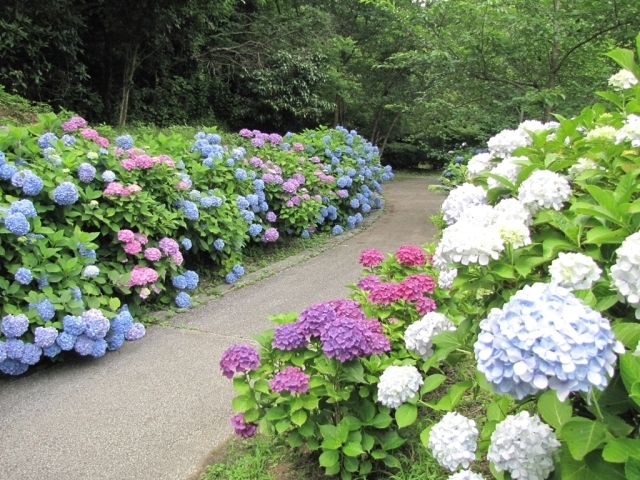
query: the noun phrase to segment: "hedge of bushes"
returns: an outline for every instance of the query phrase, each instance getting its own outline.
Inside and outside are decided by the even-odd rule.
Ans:
[[[144,325],[133,322],[143,302],[187,308],[191,302],[189,292],[196,288],[200,279],[184,259],[197,264],[207,259],[227,283],[235,283],[243,274],[242,251],[249,243],[264,244],[277,241],[281,235],[309,236],[324,230],[337,234],[356,227],[371,210],[382,206],[381,183],[393,177],[390,167],[380,167],[377,149],[353,131],[323,128],[285,136],[245,130],[224,139],[212,129],[197,132],[192,139],[179,135],[147,135],[134,139],[130,134],[108,139],[77,116],[63,122],[53,114],[40,115],[40,123],[27,127],[0,127],[0,188],[2,193],[0,239],[0,292],[3,298],[0,332],[0,371],[12,375],[21,374],[44,357],[59,359],[65,351],[98,357],[144,335]]]

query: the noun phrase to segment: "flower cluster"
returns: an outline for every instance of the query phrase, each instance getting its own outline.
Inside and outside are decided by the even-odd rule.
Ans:
[[[555,260],[550,264],[549,271],[552,282],[570,290],[579,290],[588,289],[600,278],[602,271],[591,257],[580,253],[567,253],[561,252]]]
[[[371,268],[379,265],[384,259],[384,254],[376,249],[368,249],[361,252],[359,259],[359,263],[367,268]]]
[[[636,318],[640,319],[640,232],[636,232],[625,239],[622,244],[616,251],[616,263],[611,268],[612,285],[626,301],[630,305],[636,309],[635,314]]]
[[[224,376],[231,379],[235,373],[240,373],[255,370],[260,364],[260,357],[257,351],[251,346],[243,344],[230,346],[223,354],[219,363],[221,369]]]
[[[522,167],[517,161],[524,161],[528,160],[527,157],[510,157],[505,159],[490,171],[490,173],[504,178],[510,182],[515,183],[518,175]],[[487,185],[489,189],[503,186],[503,184],[494,178],[487,178]]]
[[[253,423],[246,423],[244,419],[244,415],[242,413],[234,414],[231,419],[231,423],[233,427],[236,434],[243,438],[249,438],[256,434],[257,428],[257,424]]]
[[[486,200],[487,192],[481,187],[468,183],[464,183],[451,191],[443,203],[441,209],[443,213],[445,222],[449,225],[451,225],[458,221],[464,210],[471,205],[481,205],[486,204]]]
[[[415,267],[424,265],[426,261],[426,255],[424,251],[420,248],[412,245],[403,245],[398,248],[395,254],[395,258],[402,264],[409,267]]]
[[[492,156],[505,158],[509,157],[514,150],[520,147],[531,145],[531,138],[523,129],[511,130],[506,129],[491,138],[490,138],[487,144],[489,152]]]
[[[304,393],[308,390],[310,377],[298,367],[292,366],[288,366],[281,371],[274,375],[274,377],[270,380],[269,385],[274,392],[278,392],[287,391],[291,393]]]
[[[429,358],[433,353],[432,337],[446,331],[455,331],[456,327],[446,316],[440,313],[430,312],[425,315],[422,319],[412,324],[405,330],[404,339],[407,350],[412,351],[419,355],[425,360]]]
[[[608,83],[616,90],[624,90],[629,89],[638,83],[638,80],[634,74],[630,71],[626,69],[621,69],[620,71],[610,77]]]
[[[390,408],[397,408],[418,392],[424,381],[416,367],[408,365],[401,366],[391,365],[385,369],[381,375],[377,386],[378,396],[378,402]]]
[[[548,388],[555,390],[559,399],[564,400],[571,391],[588,391],[592,386],[601,390],[606,387],[617,358],[616,354],[624,351],[621,343],[616,340],[609,323],[601,314],[587,307],[568,290],[553,284],[536,283],[515,293],[501,309],[493,308],[488,317],[480,323],[480,333],[474,347],[479,370],[498,393],[511,395],[518,399]]]
[[[476,473],[469,470],[462,470],[449,476],[447,480],[484,480],[484,477]]]
[[[475,459],[475,453],[477,446],[478,432],[475,421],[469,419],[455,412],[448,412],[439,422],[432,427],[429,436],[428,447],[439,464],[453,472],[457,470],[461,465],[466,469]]]
[[[541,208],[553,208],[559,211],[571,195],[571,189],[567,180],[557,173],[546,170],[537,170],[530,175],[527,179],[523,181],[518,190],[518,200],[530,210],[534,212]]]
[[[515,415],[511,415],[497,425],[495,430],[492,434],[487,459],[492,462],[497,471],[508,471],[513,479],[545,480],[554,469],[553,455],[561,445],[550,427],[541,421],[537,415],[531,416],[526,410]]]
[[[469,221],[460,221],[444,229],[442,237],[436,249],[435,256],[445,265],[456,262],[466,265],[473,263],[478,263],[486,266],[491,258],[496,260],[504,249],[504,242],[498,229],[493,225],[485,226],[475,225]]]
[[[634,114],[630,114],[625,120],[623,127],[620,130],[616,132],[616,144],[623,143],[621,142],[627,141],[631,142],[632,147],[636,148],[640,147],[640,116]]]
[[[486,171],[491,170],[493,163],[493,156],[489,153],[480,153],[475,155],[471,158],[467,164],[467,175],[469,179],[471,179]]]

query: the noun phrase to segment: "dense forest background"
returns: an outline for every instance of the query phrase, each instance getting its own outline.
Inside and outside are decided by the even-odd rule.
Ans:
[[[524,118],[550,119],[553,112],[568,116],[595,99],[593,91],[604,88],[615,67],[603,58],[603,53],[617,46],[630,48],[640,28],[640,2],[636,0],[429,0],[420,2],[365,0],[5,0],[0,7],[0,83],[8,92],[79,113],[91,121],[120,125],[142,123],[164,126],[179,124],[218,125],[227,129],[255,128],[271,132],[296,131],[319,124],[352,127],[383,148],[386,158],[396,164],[428,161],[434,165],[444,160],[446,152],[463,144],[477,145],[497,130],[514,125]]]

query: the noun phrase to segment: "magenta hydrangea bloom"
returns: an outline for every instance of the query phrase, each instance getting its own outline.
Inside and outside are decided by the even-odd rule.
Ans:
[[[228,378],[232,378],[235,373],[244,372],[254,370],[260,365],[260,357],[257,351],[251,346],[244,344],[230,346],[223,354],[219,364],[223,374]]]
[[[432,278],[427,275],[421,274],[407,276],[403,281],[398,284],[398,295],[406,301],[418,301],[423,297],[425,293],[432,293],[435,287],[435,283]]]
[[[402,264],[410,267],[415,266],[420,266],[425,264],[426,260],[426,255],[424,251],[420,248],[412,245],[403,245],[397,249],[395,256],[398,261]]]
[[[134,241],[135,237],[134,233],[130,230],[126,229],[123,229],[118,232],[117,236],[118,240],[124,243],[128,243]]]
[[[367,249],[362,252],[359,258],[359,263],[365,267],[369,268],[377,266],[384,260],[384,254],[376,249]]]
[[[368,301],[373,303],[387,305],[392,303],[400,299],[398,288],[398,284],[394,283],[380,283],[380,284],[373,286],[369,292]]]
[[[437,306],[434,300],[428,297],[423,297],[418,300],[416,307],[417,311],[421,316],[436,310]]]
[[[124,251],[128,254],[131,255],[135,255],[141,252],[142,248],[141,244],[134,240],[133,241],[127,242],[124,247]]]
[[[292,350],[303,347],[307,347],[308,343],[306,336],[301,333],[295,323],[289,323],[278,326],[275,330],[272,342],[272,347],[282,350]]]
[[[309,387],[309,375],[305,374],[299,367],[289,366],[276,374],[269,382],[271,389],[275,392],[287,391],[291,393],[304,393],[308,391]]]
[[[275,228],[267,228],[261,239],[264,243],[272,242],[276,241],[279,237],[279,233],[277,229]]]
[[[144,267],[137,265],[133,269],[130,274],[130,278],[126,285],[129,289],[133,286],[143,286],[157,281],[159,277],[158,273],[153,269],[148,267]]]
[[[370,291],[374,287],[381,284],[382,282],[378,276],[374,275],[369,275],[360,279],[357,283],[357,287],[361,289],[366,291]]]
[[[325,326],[321,334],[322,350],[329,358],[335,358],[341,362],[345,362],[361,356],[371,354],[371,348],[370,342],[372,334],[363,321],[350,319],[345,317],[339,317],[334,320]]]
[[[245,423],[244,416],[241,412],[231,417],[231,423],[234,429],[235,433],[243,438],[250,438],[256,433],[257,429],[257,424],[253,423]]]
[[[299,316],[295,324],[299,333],[307,338],[314,337],[320,337],[328,324],[336,319],[337,317],[335,310],[327,303],[318,303],[310,306],[303,310]]]
[[[154,262],[160,260],[162,256],[162,254],[160,250],[152,247],[153,248],[147,248],[144,253],[145,258],[150,261]]]
[[[333,309],[338,317],[345,317],[356,320],[365,320],[365,315],[359,303],[353,300],[345,299],[340,299],[338,300],[334,300],[329,302],[329,304]]]

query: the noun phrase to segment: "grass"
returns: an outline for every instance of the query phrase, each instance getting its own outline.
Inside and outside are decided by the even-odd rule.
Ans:
[[[406,179],[431,177],[438,178],[441,174],[441,170],[436,170],[420,168],[421,169],[399,170],[393,170],[395,180],[406,180]]]
[[[325,478],[323,469],[318,466],[317,455],[288,447],[283,441],[282,437],[268,437],[257,435],[247,441],[234,437],[213,453],[206,471],[201,475],[200,480],[216,480],[220,479],[239,480],[265,480],[269,479],[286,480],[313,480]],[[388,470],[381,462],[374,467],[374,471],[366,478],[370,480],[446,480],[452,473],[439,466],[428,450],[422,443],[420,435],[423,429],[438,422],[445,412],[437,412],[429,408],[420,408],[418,422],[398,432],[408,440],[401,448],[393,452],[400,460],[400,468],[396,470]],[[475,420],[480,432],[486,419],[485,413],[490,397],[486,392],[480,391],[476,397],[472,392],[467,392],[455,410],[462,415]],[[466,357],[453,367],[445,367],[443,372],[449,379],[440,387],[423,398],[426,402],[440,398],[446,391],[448,385],[474,377],[475,373],[475,363],[471,357]],[[487,461],[477,461],[472,465],[471,469],[487,478],[492,478]]]
[[[21,125],[33,124],[38,122],[37,114],[42,113],[47,113],[51,111],[51,107],[45,104],[33,103],[17,95],[7,93],[2,85],[0,85],[0,125],[8,124]]]

